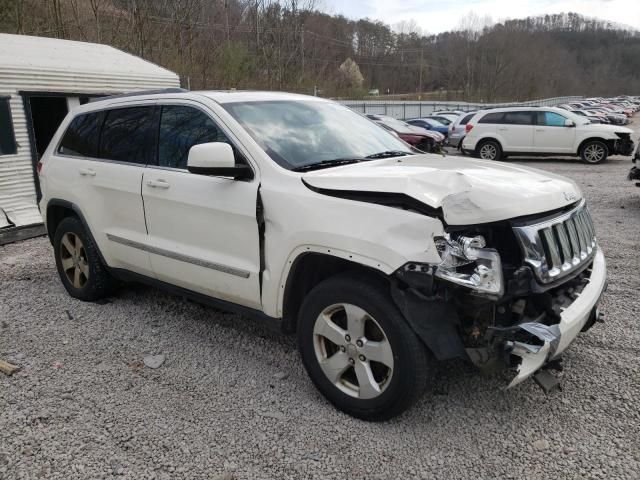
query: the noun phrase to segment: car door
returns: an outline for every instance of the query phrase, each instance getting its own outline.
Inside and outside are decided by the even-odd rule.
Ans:
[[[126,269],[145,275],[153,275],[148,252],[135,247],[146,239],[146,231],[141,191],[143,172],[151,151],[151,140],[154,106],[135,106],[123,108],[117,108],[80,115],[73,120],[62,139],[56,154],[59,160],[52,165],[64,171],[66,191],[65,198],[78,206],[109,267]],[[55,179],[60,174],[52,174],[50,178]]]
[[[541,111],[537,113],[537,124],[534,130],[534,151],[541,153],[574,153],[573,149],[575,141],[576,131],[575,127],[569,127],[565,126],[566,117],[555,112]]]
[[[253,308],[260,308],[260,244],[257,217],[258,180],[238,180],[190,173],[187,169],[188,150],[194,145],[210,142],[226,142],[232,145],[238,162],[246,162],[235,146],[213,118],[211,112],[196,104],[169,104],[160,105],[157,156],[155,165],[146,167],[143,178],[142,189],[152,267],[158,279],[193,291]]]
[[[515,111],[513,112],[505,112],[503,117],[502,124],[497,125],[498,134],[502,141],[503,150],[506,152],[531,152],[533,148],[533,142],[534,116],[532,112],[528,111]]]

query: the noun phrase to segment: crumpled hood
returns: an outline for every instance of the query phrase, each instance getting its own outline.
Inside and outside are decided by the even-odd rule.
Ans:
[[[305,173],[302,178],[311,187],[331,191],[394,193],[405,194],[433,208],[442,208],[444,219],[449,225],[465,225],[491,222],[549,211],[572,204],[582,197],[580,190],[572,180],[540,170],[498,162],[428,154],[365,162]]]

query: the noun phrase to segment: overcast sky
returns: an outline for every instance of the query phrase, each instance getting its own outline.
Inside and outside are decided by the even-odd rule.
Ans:
[[[401,21],[415,20],[424,33],[437,33],[457,28],[462,18],[472,12],[481,17],[490,16],[494,21],[563,12],[576,12],[581,14],[627,25],[640,30],[640,0],[322,0],[326,13],[342,14],[350,18],[362,18],[367,17],[379,20],[391,25]]]

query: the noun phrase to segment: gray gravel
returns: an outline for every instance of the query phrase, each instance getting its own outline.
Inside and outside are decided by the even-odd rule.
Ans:
[[[607,321],[579,338],[566,355],[561,391],[546,396],[531,381],[504,393],[500,377],[480,377],[472,368],[457,362],[439,367],[434,389],[404,416],[383,424],[364,423],[338,412],[319,395],[304,372],[292,338],[281,336],[250,320],[204,307],[143,286],[132,286],[104,304],[86,304],[68,297],[57,277],[49,241],[41,237],[0,248],[0,358],[19,364],[23,369],[11,377],[0,374],[0,479],[44,478],[51,479],[123,478],[290,479],[313,478],[388,479],[421,478],[640,479],[640,328],[638,239],[640,235],[640,190],[624,179],[631,161],[620,157],[600,166],[588,166],[568,159],[517,161],[574,178],[586,193],[609,265],[610,285],[602,304]],[[166,360],[156,369],[145,367],[145,358],[160,355]]]

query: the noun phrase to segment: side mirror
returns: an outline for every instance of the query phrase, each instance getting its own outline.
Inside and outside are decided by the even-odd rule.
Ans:
[[[564,123],[564,126],[567,127],[575,127],[575,125],[576,125],[574,121],[570,119],[566,119]]]
[[[187,163],[187,168],[190,173],[202,175],[215,176],[231,177],[237,180],[251,177],[252,171],[248,165],[236,165],[233,150],[229,144],[222,142],[212,142],[196,145],[190,148]]]

